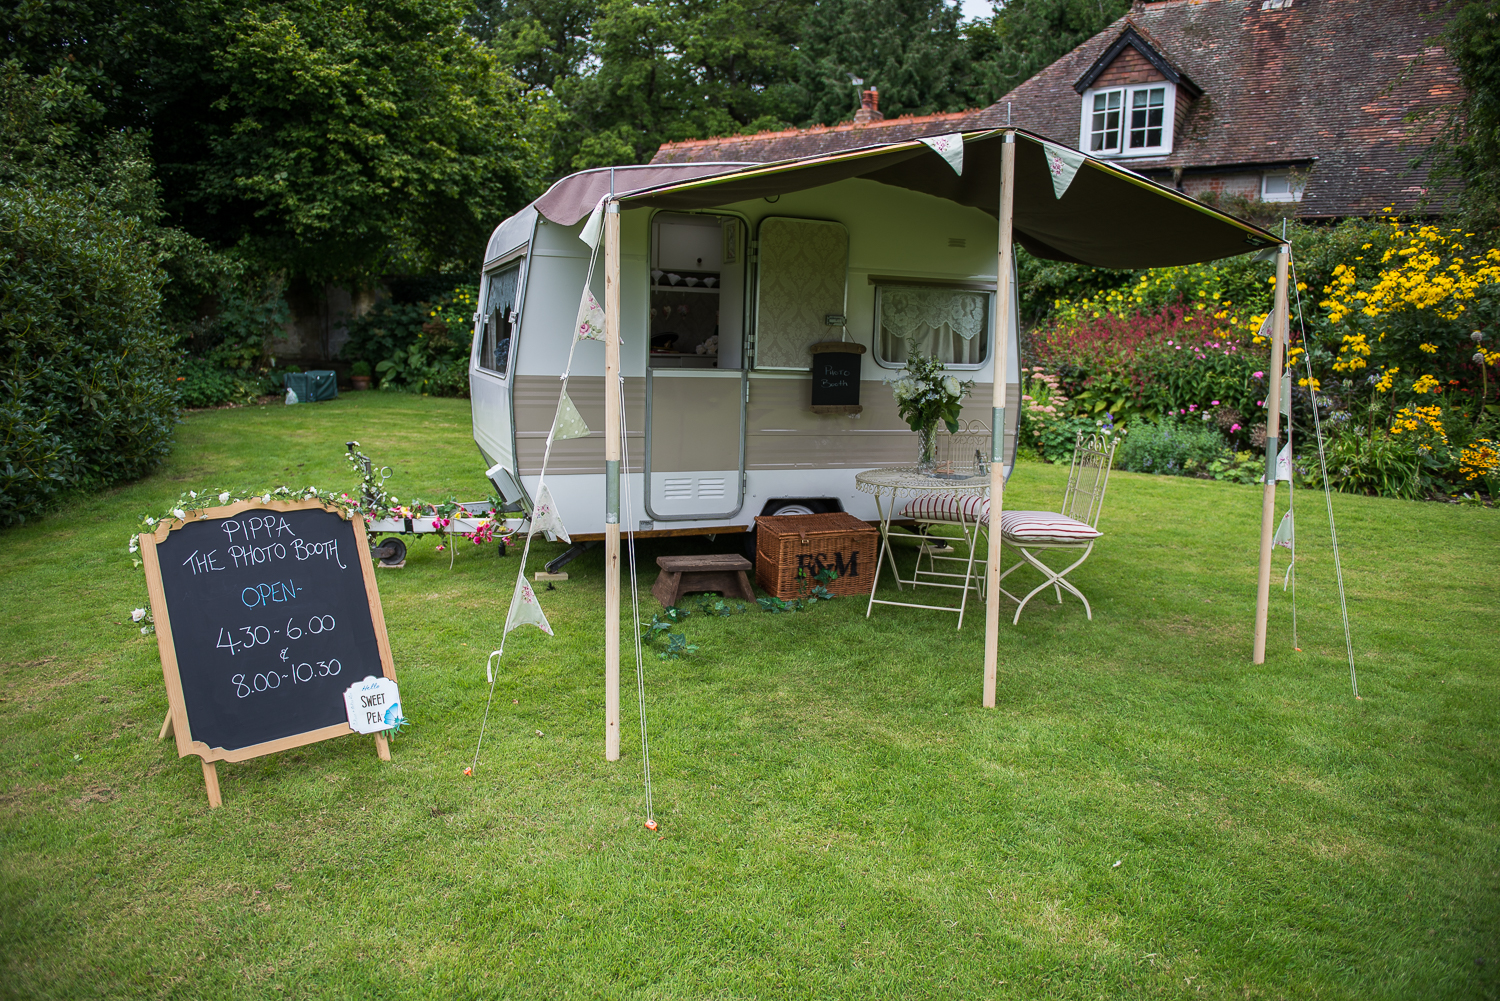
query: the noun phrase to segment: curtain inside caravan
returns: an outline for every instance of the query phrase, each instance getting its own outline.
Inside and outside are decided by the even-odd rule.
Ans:
[[[988,292],[964,289],[888,285],[877,287],[878,356],[882,362],[903,364],[911,354],[936,355],[947,365],[980,365],[987,358],[992,297]]]

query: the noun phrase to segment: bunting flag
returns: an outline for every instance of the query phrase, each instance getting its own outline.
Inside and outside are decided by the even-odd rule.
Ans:
[[[584,437],[591,433],[589,428],[565,391],[561,395],[551,434],[553,440],[558,441]]]
[[[1282,375],[1281,389],[1279,403],[1280,412],[1285,416],[1290,417],[1291,378],[1291,374],[1289,370]]]
[[[1081,151],[1043,141],[1043,147],[1049,173],[1052,179],[1055,197],[1060,200],[1071,184],[1078,170],[1087,158]]]
[[[962,132],[938,136],[921,138],[921,141],[939,155],[954,169],[957,174],[962,175],[964,145]]]
[[[1273,540],[1273,545],[1280,546],[1290,549],[1294,549],[1294,531],[1293,512],[1289,509],[1284,515],[1275,533]]]
[[[1260,327],[1256,336],[1264,339],[1269,342],[1272,338],[1273,330],[1273,323],[1275,314],[1274,310],[1267,314]]]
[[[575,340],[589,340],[604,341],[605,311],[597,302],[590,289],[585,285],[580,303],[574,330]]]
[[[1279,452],[1276,465],[1276,482],[1291,482],[1291,443],[1289,439],[1286,445]]]
[[[525,578],[524,569],[519,577],[504,629],[505,634],[522,625],[534,625],[550,636],[554,635],[552,628],[544,615],[533,590]]]
[[[559,514],[549,489],[544,482],[539,489],[535,504],[530,515],[531,533],[544,532],[567,543],[572,543]]]
[[[580,240],[593,249],[597,250],[602,232],[603,217],[605,204],[608,195],[600,199],[590,214],[586,223],[579,235]]]

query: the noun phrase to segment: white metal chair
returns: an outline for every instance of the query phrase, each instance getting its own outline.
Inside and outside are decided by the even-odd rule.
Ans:
[[[1060,512],[1003,511],[1000,519],[1001,543],[1016,550],[1023,559],[1000,575],[1002,581],[1017,569],[1030,564],[1043,573],[1045,580],[1021,599],[1001,588],[1001,592],[1019,604],[1012,623],[1018,624],[1021,612],[1032,597],[1051,586],[1061,604],[1063,588],[1083,601],[1089,620],[1093,614],[1087,599],[1066,577],[1086,560],[1101,534],[1097,528],[1117,441],[1104,435],[1079,432]],[[1076,559],[1062,570],[1055,570],[1043,563],[1038,554],[1054,550],[1078,554]]]
[[[921,539],[912,579],[903,583],[962,589],[958,625],[960,629],[970,589],[983,598],[985,557],[988,543],[988,502],[981,496],[937,493],[917,497],[905,505],[901,514],[917,522],[916,536]],[[938,434],[936,473],[959,477],[980,476],[988,474],[992,431],[983,421],[960,419],[958,431]],[[955,555],[951,537],[930,534],[933,526],[957,526],[968,549],[967,556]],[[938,568],[940,562],[945,566],[956,563],[964,566],[961,574]]]

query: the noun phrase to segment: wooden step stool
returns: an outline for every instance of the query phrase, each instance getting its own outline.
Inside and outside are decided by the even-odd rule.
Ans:
[[[666,607],[675,606],[687,593],[718,592],[725,598],[739,598],[752,603],[756,600],[746,572],[752,568],[752,563],[743,557],[732,554],[715,554],[703,556],[659,556],[656,561],[661,571],[652,588],[652,593]]]

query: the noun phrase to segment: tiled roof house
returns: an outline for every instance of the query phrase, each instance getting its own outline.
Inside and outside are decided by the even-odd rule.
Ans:
[[[923,136],[1013,124],[1101,157],[1108,157],[1189,194],[1239,194],[1271,201],[1296,202],[1300,217],[1332,218],[1414,208],[1424,192],[1423,177],[1407,166],[1437,122],[1413,125],[1411,115],[1456,103],[1461,95],[1457,72],[1433,38],[1443,27],[1444,0],[1139,0],[1127,14],[984,110],[882,121],[870,98],[853,124],[663,144],[652,163],[704,160],[769,161]]]

